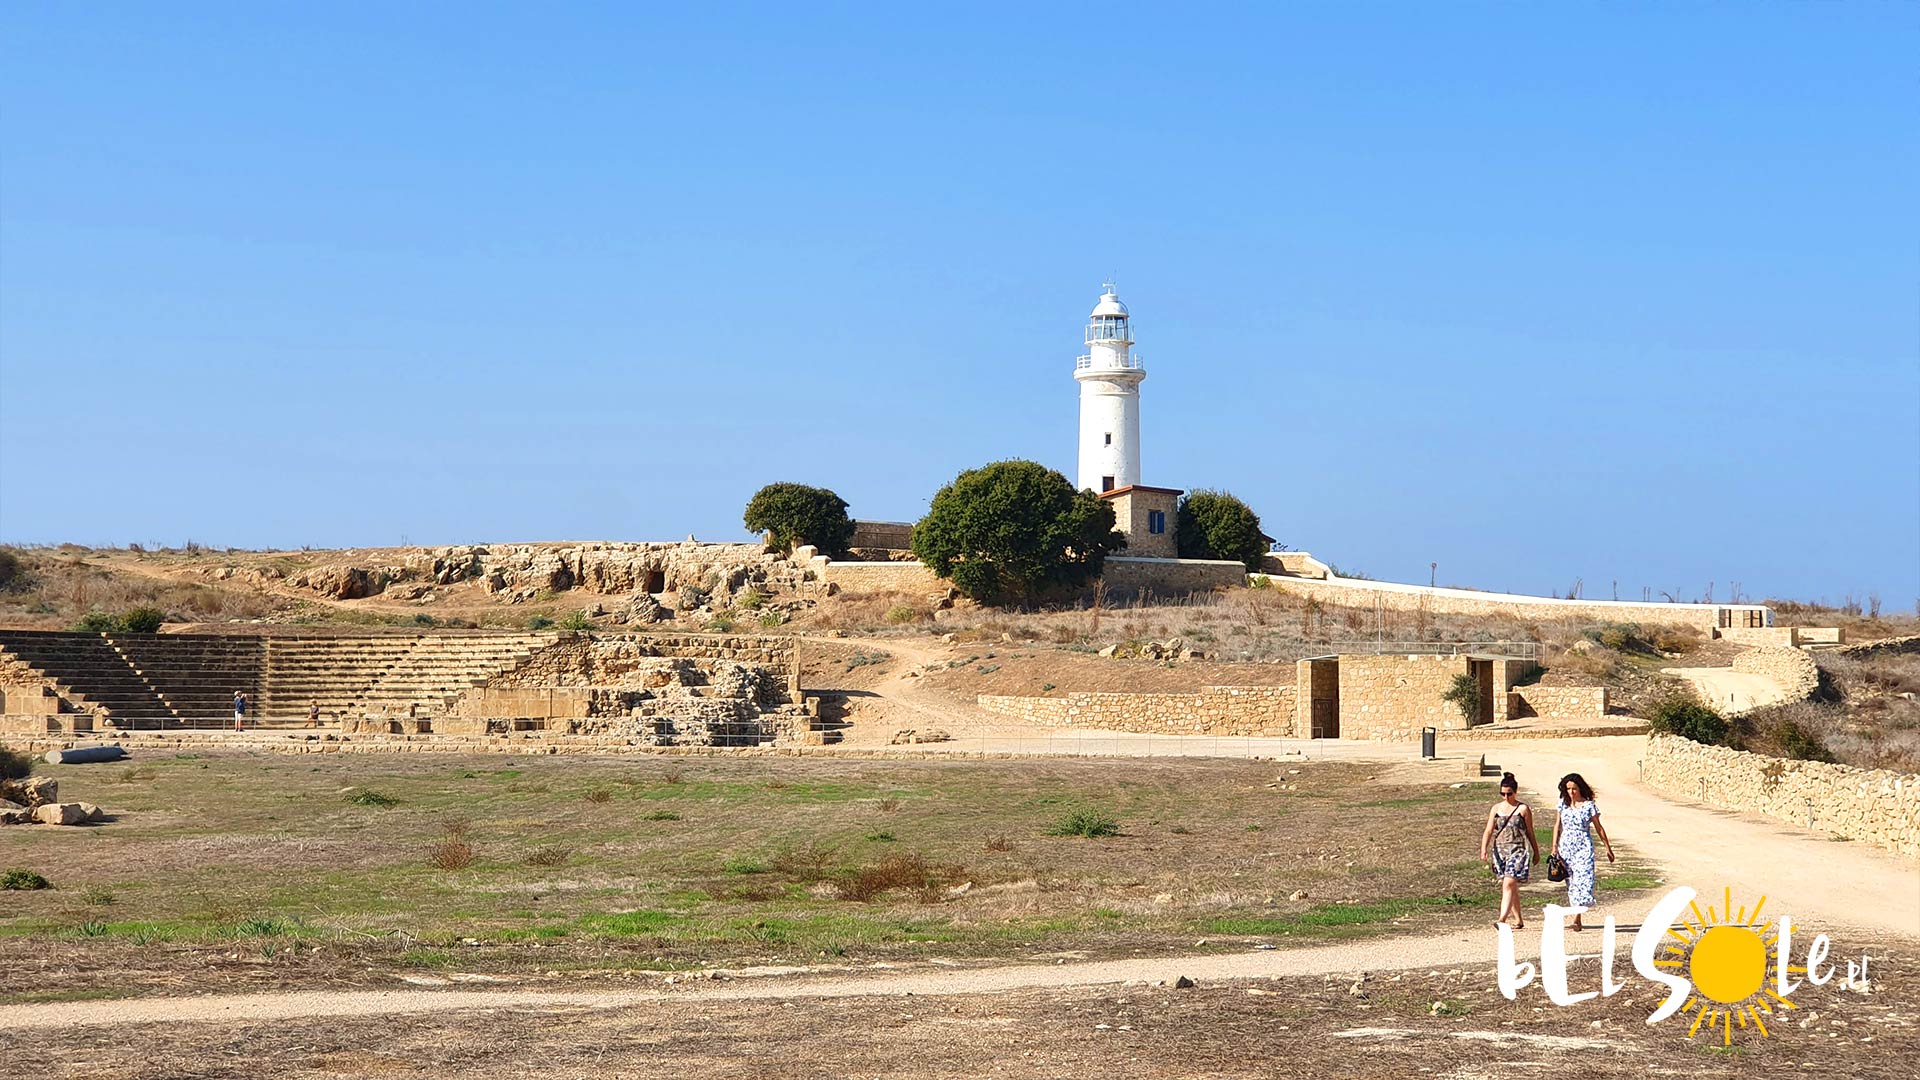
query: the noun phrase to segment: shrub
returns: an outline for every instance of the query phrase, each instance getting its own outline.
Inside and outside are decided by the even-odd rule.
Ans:
[[[1672,696],[1657,702],[1650,711],[1651,728],[1655,732],[1675,735],[1708,745],[1725,745],[1731,730],[1728,721],[1717,711],[1704,703],[1681,696]]]
[[[525,624],[528,631],[539,631],[555,627],[555,622],[552,618],[542,615],[537,615],[529,618]]]
[[[1176,517],[1176,537],[1179,555],[1184,558],[1234,560],[1241,562],[1251,571],[1258,569],[1269,546],[1262,536],[1259,517],[1240,499],[1226,492],[1202,489],[1191,492],[1180,500]]]
[[[758,618],[759,625],[764,628],[776,628],[786,623],[786,617],[782,612],[770,611],[761,614]]]
[[[1798,760],[1815,761],[1832,763],[1837,759],[1827,748],[1823,740],[1793,719],[1787,717],[1770,726],[1766,733],[1781,756]]]
[[[17,591],[24,588],[29,582],[30,576],[21,560],[12,550],[0,548],[0,591]]]
[[[592,629],[593,625],[592,619],[583,611],[576,611],[570,613],[558,623],[560,629],[572,632],[582,632]]]
[[[945,887],[958,881],[966,874],[963,867],[930,864],[919,854],[909,853],[890,856],[878,862],[856,869],[836,886],[842,899],[865,903],[893,890],[900,889],[912,891],[924,904],[939,900]]]
[[[774,546],[789,552],[798,544],[811,544],[828,556],[845,555],[853,536],[854,525],[847,513],[847,503],[831,490],[794,483],[781,482],[767,485],[754,494],[745,508],[743,519],[745,527],[753,532],[770,534]]]
[[[450,836],[438,842],[430,849],[429,863],[436,868],[449,871],[465,869],[473,863],[474,851],[470,842],[462,838]]]
[[[1483,703],[1479,679],[1469,673],[1456,674],[1448,690],[1442,694],[1442,700],[1454,705],[1459,711],[1470,727],[1479,722]]]
[[[786,847],[775,854],[771,861],[772,870],[798,881],[809,882],[821,880],[830,875],[836,854],[834,849],[820,844],[815,840],[802,845]]]
[[[598,805],[603,805],[612,801],[613,795],[611,791],[606,789],[595,789],[586,793],[584,797],[588,802]]]
[[[1104,811],[1089,809],[1081,809],[1070,813],[1058,821],[1049,831],[1050,836],[1078,836],[1092,838],[1115,836],[1119,834],[1119,822],[1114,816]]]
[[[166,614],[158,608],[144,606],[134,608],[126,612],[121,618],[121,625],[126,632],[136,634],[150,634],[158,632],[166,620]]]
[[[970,599],[989,604],[1029,604],[1050,591],[1080,587],[1101,573],[1106,555],[1125,546],[1125,536],[1114,529],[1113,507],[1090,491],[1076,491],[1063,474],[1032,461],[1009,460],[966,471],[935,494],[928,513],[913,530],[913,553]]]
[[[768,598],[768,594],[755,587],[751,587],[742,592],[735,600],[735,606],[745,611],[755,611],[762,607]]]
[[[24,869],[15,868],[0,872],[0,890],[17,891],[32,891],[48,889],[52,886],[45,877],[36,872]]]
[[[116,898],[110,890],[98,885],[92,885],[83,889],[81,895],[82,902],[91,906],[108,906],[115,903]]]
[[[123,625],[118,617],[104,612],[90,612],[75,623],[71,629],[76,632],[95,633],[115,633],[123,630]]]
[[[769,872],[773,867],[767,862],[757,857],[746,855],[730,855],[721,865],[725,873],[739,875],[755,875]]]
[[[440,626],[440,621],[433,615],[426,613],[415,613],[408,621],[410,625],[425,628],[433,628]]]
[[[921,613],[911,606],[902,604],[894,606],[887,611],[885,619],[888,624],[901,625],[920,621]]]
[[[729,633],[735,629],[736,621],[732,616],[722,614],[714,617],[706,624],[709,630],[720,633]]]
[[[0,744],[0,779],[17,779],[30,775],[35,760],[32,756],[12,749]]]
[[[1691,632],[1674,629],[1664,629],[1657,632],[1652,642],[1655,648],[1661,652],[1671,654],[1683,654],[1692,652],[1699,648],[1700,639]]]
[[[546,845],[535,849],[527,855],[524,861],[526,865],[538,867],[557,867],[566,864],[572,855],[570,849],[555,845]]]
[[[345,801],[352,805],[385,808],[397,805],[399,800],[376,791],[362,788],[356,788],[347,794]]]

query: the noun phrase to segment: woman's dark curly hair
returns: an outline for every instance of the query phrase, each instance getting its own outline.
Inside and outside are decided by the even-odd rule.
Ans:
[[[1587,781],[1578,773],[1569,773],[1561,778],[1557,790],[1560,805],[1565,806],[1570,804],[1566,794],[1566,787],[1570,782],[1575,785],[1583,800],[1591,802],[1594,798],[1594,791]]]

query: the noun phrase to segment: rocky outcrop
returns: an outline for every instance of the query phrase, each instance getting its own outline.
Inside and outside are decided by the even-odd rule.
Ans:
[[[311,591],[327,599],[347,600],[385,594],[404,599],[423,599],[435,588],[475,582],[486,591],[515,604],[574,590],[601,595],[634,597],[635,603],[627,621],[645,622],[661,613],[656,599],[653,608],[639,602],[639,597],[677,597],[687,589],[703,598],[699,606],[726,607],[750,591],[774,597],[796,593],[813,577],[808,569],[757,544],[609,543],[578,544],[473,545],[420,549],[381,561],[335,563],[302,569],[285,577],[285,585]],[[236,567],[209,569],[211,577],[234,576]]]

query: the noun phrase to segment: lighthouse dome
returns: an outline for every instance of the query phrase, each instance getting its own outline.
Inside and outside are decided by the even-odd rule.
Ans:
[[[1108,286],[1091,313],[1091,317],[1113,316],[1124,317],[1128,316],[1128,309],[1118,298],[1116,293],[1112,287]]]

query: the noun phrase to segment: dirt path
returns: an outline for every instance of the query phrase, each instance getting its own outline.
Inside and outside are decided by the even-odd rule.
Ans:
[[[1788,700],[1787,689],[1777,681],[1764,675],[1738,671],[1725,667],[1663,669],[1663,673],[1685,679],[1692,684],[1701,699],[1725,713],[1739,713]]]
[[[401,989],[370,991],[312,991],[31,1004],[0,1007],[0,1031],[110,1024],[258,1021],[319,1017],[356,1017],[498,1008],[557,1007],[613,1008],[673,1001],[749,1001],[878,996],[942,996],[1192,978],[1205,981],[1333,974],[1347,977],[1363,971],[1458,968],[1491,962],[1493,931],[1477,928],[1412,938],[1402,937],[1296,949],[1129,960],[930,969],[867,975],[772,976],[709,982],[681,989],[646,991],[554,991]],[[1537,956],[1538,936],[1530,931],[1519,942],[1520,953]]]
[[[1920,939],[1920,865],[1863,844],[1840,842],[1761,819],[1687,802],[1687,792],[1661,792],[1638,783],[1645,736],[1504,743],[1489,747],[1489,758],[1515,774],[1543,826],[1551,824],[1555,785],[1564,773],[1579,771],[1595,789],[1604,824],[1617,845],[1630,845],[1637,855],[1665,869],[1667,881],[1707,891],[1733,888],[1737,904],[1750,904],[1765,894],[1770,912],[1793,914],[1795,922],[1815,932],[1857,927]]]

